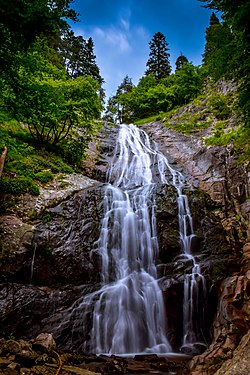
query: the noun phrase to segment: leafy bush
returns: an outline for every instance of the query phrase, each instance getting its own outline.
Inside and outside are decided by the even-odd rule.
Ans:
[[[43,224],[45,224],[51,221],[52,219],[52,217],[50,213],[44,213],[42,221],[43,221]]]
[[[69,139],[63,141],[60,146],[60,150],[64,157],[71,165],[80,166],[81,163],[85,155],[85,151],[89,141],[90,141],[90,136],[87,132],[85,136],[79,136],[79,134],[77,138],[67,138]]]
[[[46,183],[52,180],[53,180],[54,176],[53,175],[50,171],[41,171],[43,172],[39,172],[35,174],[34,178],[39,181],[43,183]]]
[[[0,182],[0,189],[5,193],[11,194],[15,195],[25,193],[29,193],[33,195],[39,195],[39,187],[35,184],[33,182],[30,178],[24,177],[19,177],[14,178],[6,177],[2,177],[1,181]]]
[[[212,107],[212,111],[215,117],[219,119],[220,120],[224,120],[226,119],[231,115],[232,111],[227,101],[227,99],[225,96],[225,95],[218,94],[214,94],[209,97],[208,104]]]

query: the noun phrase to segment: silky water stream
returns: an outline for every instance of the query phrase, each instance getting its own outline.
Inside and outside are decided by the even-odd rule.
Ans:
[[[74,320],[74,326],[72,332],[72,339],[82,351],[96,353],[122,354],[139,353],[170,353],[172,349],[167,337],[167,318],[164,306],[162,293],[158,285],[155,261],[158,256],[158,245],[156,229],[155,204],[153,191],[156,183],[174,185],[177,191],[179,221],[180,241],[183,254],[180,256],[192,262],[191,272],[184,276],[183,321],[183,341],[182,346],[186,348],[199,342],[203,345],[202,328],[202,308],[199,303],[199,295],[205,293],[205,281],[196,262],[190,251],[191,242],[194,235],[192,221],[186,196],[182,191],[184,183],[184,178],[181,173],[171,167],[166,157],[157,150],[157,146],[151,142],[146,133],[133,125],[121,125],[120,127],[113,159],[108,174],[108,182],[105,188],[103,204],[104,210],[104,216],[101,225],[100,235],[97,245],[97,251],[101,260],[101,288],[79,299],[68,311],[67,316],[58,328],[60,332],[69,320]],[[87,325],[90,320],[92,327],[87,337],[81,337],[82,327]],[[71,347],[70,338],[66,346]]]

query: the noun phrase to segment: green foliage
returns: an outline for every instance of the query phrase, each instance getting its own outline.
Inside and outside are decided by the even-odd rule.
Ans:
[[[127,122],[136,121],[141,118],[145,118],[161,112],[166,112],[176,107],[187,103],[198,95],[202,86],[202,82],[199,69],[190,63],[184,63],[181,69],[177,70],[176,73],[166,78],[158,79],[153,75],[146,76],[141,78],[137,86],[128,85],[125,87],[130,87],[126,91],[119,89],[115,97],[109,99],[109,112],[110,116],[118,118],[121,122]]]
[[[235,59],[237,55],[236,51],[237,49],[237,43],[230,29],[230,26],[226,23],[213,23],[206,29],[206,41],[205,50],[203,56],[203,60],[204,66],[208,68],[209,75],[213,77],[215,81],[219,80],[221,78],[232,78],[233,74],[233,69],[237,63]]]
[[[103,80],[100,75],[100,71],[95,61],[96,57],[94,54],[94,44],[92,38],[85,40],[81,35],[75,36],[73,30],[67,30],[59,41],[58,49],[64,65],[69,76],[73,78],[80,77],[78,76],[88,75],[95,79],[99,84],[103,84]]]
[[[75,171],[75,166],[79,166],[85,154],[85,149],[92,135],[100,127],[94,120],[99,117],[102,109],[103,93],[101,86],[103,80],[100,75],[99,69],[95,62],[94,44],[91,38],[86,41],[81,37],[76,37],[71,30],[67,20],[77,21],[77,14],[70,6],[72,0],[43,0],[39,1],[23,0],[17,0],[13,3],[0,0],[0,86],[0,149],[6,146],[8,150],[1,187],[2,191],[17,194],[28,192],[34,195],[39,194],[39,187],[34,181],[46,183],[53,179],[53,173],[71,173]]]
[[[40,194],[40,190],[38,185],[37,185],[32,182],[29,187],[29,193],[34,196],[38,196]]]
[[[39,195],[39,187],[35,184],[34,184],[30,178],[24,177],[8,178],[10,177],[2,177],[0,181],[0,190],[5,193],[7,194],[11,194],[16,195],[24,193],[29,193],[32,195]]]
[[[45,224],[51,221],[52,219],[52,217],[50,213],[44,213],[43,215],[42,222],[43,220],[43,224]]]
[[[246,127],[240,126],[233,129],[227,129],[226,126],[227,125],[226,121],[218,121],[215,127],[214,133],[211,137],[207,137],[205,141],[207,145],[218,145],[225,146],[231,143],[235,149],[241,149],[241,155],[238,160],[238,164],[239,163],[249,162],[250,158],[250,129]]]
[[[249,126],[250,103],[249,91],[250,79],[250,57],[249,50],[250,42],[249,38],[250,32],[249,28],[250,10],[250,1],[216,0],[199,0],[206,3],[206,7],[222,12],[223,23],[210,23],[210,27],[206,30],[206,47],[204,55],[204,62],[207,69],[207,74],[216,80],[223,77],[236,79],[239,84],[238,89],[238,103],[239,109],[243,112],[244,118],[245,126]]]
[[[64,144],[60,148],[56,147],[53,150],[48,151],[44,149],[37,150],[29,133],[27,127],[10,118],[6,113],[0,112],[0,118],[2,121],[0,124],[0,146],[7,146],[7,157],[4,168],[4,173],[1,181],[1,190],[6,193],[15,194],[21,194],[27,192],[34,195],[39,195],[39,188],[36,181],[46,183],[52,180],[55,173],[72,173],[76,170],[64,160],[60,154],[64,154]],[[67,152],[70,152],[70,146]]]
[[[40,249],[41,255],[42,253],[45,257],[49,257],[52,254],[53,250],[52,246],[50,244],[47,244],[43,245]]]
[[[166,126],[172,128],[177,131],[181,133],[187,134],[191,134],[197,132],[197,131],[201,131],[207,128],[211,125],[212,120],[208,118],[205,122],[200,120],[200,115],[199,111],[189,112],[180,114],[178,110],[176,111],[166,115],[165,118],[164,122]]]
[[[215,130],[213,136],[210,137],[206,139],[206,144],[211,145],[220,145],[224,146],[230,143],[235,143],[233,144],[237,147],[235,148],[240,148],[244,146],[248,141],[249,143],[250,135],[250,130],[242,127],[238,127],[234,129],[226,129],[226,122],[224,121],[219,121],[216,123]]]
[[[15,4],[1,0],[1,5],[0,22],[5,25],[5,27],[9,29],[15,39],[16,39],[21,43],[26,44],[32,42],[37,36],[44,35],[51,36],[61,30],[67,29],[68,25],[66,21],[67,18],[76,21],[77,19],[77,13],[72,9],[70,7],[71,0],[54,0],[50,1],[46,0],[33,1],[29,0],[15,0]]]
[[[183,55],[181,54],[176,60],[175,64],[176,66],[176,71],[181,70],[184,65],[184,64],[188,63],[188,59]]]
[[[36,173],[34,176],[35,179],[43,183],[46,183],[53,180],[54,176],[50,171],[43,171]]]
[[[112,102],[112,98],[109,102],[109,108],[111,112],[110,111],[110,115],[114,109],[116,114],[115,119],[120,123],[124,123],[129,122],[131,117],[132,111],[131,105],[132,105],[131,101],[131,97],[130,93],[131,93],[134,87],[133,82],[132,84],[132,79],[127,76],[129,75],[126,75],[122,82],[118,87],[116,94],[113,98],[113,103]],[[112,108],[112,103],[114,106],[116,108]]]
[[[187,103],[196,97],[199,93],[201,89],[202,85],[199,68],[195,67],[192,63],[185,63],[173,76],[173,89],[175,93],[176,101],[176,105],[182,105]]]
[[[61,144],[60,147],[61,152],[64,157],[70,164],[74,166],[79,167],[85,156],[85,151],[88,144],[91,138],[90,134],[85,134],[87,135],[78,135],[78,137],[73,137],[65,139]]]
[[[146,64],[147,68],[145,76],[152,75],[158,80],[169,76],[171,72],[171,67],[169,59],[170,55],[167,51],[168,51],[168,44],[165,36],[160,32],[156,32],[150,42],[149,41],[150,51],[149,58]]]
[[[90,134],[94,126],[93,119],[99,118],[102,109],[103,91],[101,87],[103,80],[99,73],[99,69],[95,63],[94,44],[91,38],[86,41],[81,37],[76,37],[68,24],[66,19],[77,20],[77,14],[70,6],[71,0],[35,1],[17,0],[13,5],[2,1],[0,8],[0,37],[2,42],[0,48],[0,105],[8,109],[14,118],[27,124],[32,137],[36,140],[36,147],[41,147],[45,145],[48,149],[50,144],[55,145],[69,136],[73,128],[86,128]]]
[[[212,107],[212,112],[217,119],[222,120],[228,119],[231,114],[232,114],[232,110],[228,103],[227,97],[225,95],[219,94],[214,94],[209,96],[208,105]]]
[[[66,79],[66,77],[62,71],[51,64],[38,52],[31,49],[28,53],[20,57],[20,65],[16,75],[16,79],[11,82],[11,86],[6,87],[3,94],[3,99],[8,108],[12,110],[13,115],[20,121],[27,123],[31,134],[36,141],[41,145],[50,143],[55,145],[68,136],[73,127],[86,128],[91,129],[93,119],[99,117],[101,108],[101,103],[98,95],[99,85],[94,79],[88,76],[80,77],[73,80]]]

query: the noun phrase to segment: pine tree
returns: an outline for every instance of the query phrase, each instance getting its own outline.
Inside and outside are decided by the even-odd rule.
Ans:
[[[218,18],[215,14],[214,11],[210,17],[210,26],[214,25],[218,25],[220,22]]]
[[[132,79],[127,76],[129,75],[126,75],[122,82],[118,87],[116,94],[116,96],[118,96],[127,92],[131,92],[134,86],[132,82]]]
[[[93,77],[98,83],[102,84],[104,81],[102,77],[100,76],[100,72],[99,68],[96,63],[96,57],[94,53],[94,45],[93,40],[91,37],[87,40],[85,49],[86,67],[86,73],[84,74],[87,74]]]
[[[59,47],[59,52],[63,60],[63,63],[70,77],[75,78],[80,76],[89,75],[96,80],[99,84],[103,84],[103,79],[100,75],[100,70],[95,61],[96,57],[94,53],[94,44],[92,38],[86,40],[81,36],[75,36],[73,31],[69,30],[64,33],[63,37],[60,42]]]
[[[206,67],[210,76],[217,80],[223,77],[226,78],[231,78],[232,74],[232,69],[234,65],[234,59],[235,55],[236,47],[232,33],[227,23],[220,23],[217,17],[213,13],[210,18],[210,24],[206,31],[206,38],[205,49],[203,55],[203,63]]]
[[[153,35],[152,41],[149,42],[150,50],[149,58],[146,65],[148,69],[146,70],[145,74],[146,76],[150,75],[154,75],[157,80],[168,77],[171,72],[171,68],[169,59],[170,55],[167,51],[169,50],[167,42],[165,36],[160,32],[158,32]]]
[[[176,71],[180,70],[186,62],[187,63],[188,63],[188,59],[181,53],[181,54],[177,59],[175,63],[176,67]]]
[[[117,104],[117,116],[116,120],[120,123],[126,123],[130,121],[131,114],[132,114],[130,106],[130,94],[132,91],[134,87],[133,82],[132,84],[132,79],[127,76],[129,75],[126,75],[122,82],[118,87],[117,92],[116,90],[115,100]]]

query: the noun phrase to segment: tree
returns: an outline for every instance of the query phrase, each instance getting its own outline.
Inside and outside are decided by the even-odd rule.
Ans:
[[[150,75],[145,77],[145,76],[140,79],[138,85],[134,87],[130,94],[131,103],[130,107],[132,112],[131,120],[140,119],[152,115],[152,111],[158,110],[156,108],[152,108],[151,104],[149,103],[148,96],[148,91],[156,86],[157,86],[158,81],[156,79],[153,75]]]
[[[175,73],[173,77],[173,82],[172,89],[175,95],[174,96],[175,100],[174,105],[181,105],[186,104],[197,96],[201,89],[202,85],[199,69],[190,63],[185,63],[182,68]]]
[[[176,67],[176,71],[180,70],[186,62],[187,63],[188,63],[188,59],[181,53],[181,54],[177,59],[175,63]]]
[[[168,51],[168,44],[165,37],[161,32],[158,32],[153,35],[152,41],[149,42],[150,50],[149,58],[146,65],[148,69],[146,70],[145,74],[146,76],[150,75],[154,75],[158,81],[159,80],[169,76],[171,72],[171,68],[169,59],[170,55],[167,51]]]
[[[64,34],[59,43],[58,47],[58,51],[62,58],[63,62],[68,74],[71,78],[75,78],[79,76],[89,75],[102,85],[103,79],[100,75],[100,70],[96,63],[96,57],[94,53],[94,44],[92,38],[86,40],[81,36],[76,36],[72,30],[67,30]]]
[[[118,87],[115,97],[115,101],[117,105],[117,121],[120,123],[125,123],[130,121],[131,116],[132,112],[130,106],[131,102],[130,97],[131,99],[130,94],[133,89],[134,86],[132,82],[132,79],[127,76],[129,75],[126,75],[122,82]]]
[[[218,18],[215,14],[214,11],[210,17],[210,26],[217,25],[221,24],[220,23],[219,19]]]
[[[207,69],[210,76],[216,80],[223,78],[232,78],[234,68],[236,52],[237,47],[235,43],[235,40],[228,24],[225,22],[221,24],[213,12],[210,18],[210,24],[206,31],[206,37],[205,50],[203,54],[203,64]]]
[[[96,57],[94,53],[94,46],[93,39],[90,37],[86,42],[85,52],[86,56],[86,67],[85,74],[87,74],[94,78],[100,84],[102,84],[104,81],[102,77],[100,76],[100,72],[99,68],[96,63]]]
[[[250,2],[247,0],[240,0],[236,1],[232,0],[199,0],[207,5],[204,6],[222,12],[223,25],[228,27],[232,35],[231,47],[229,44],[228,46],[228,50],[233,48],[233,56],[232,61],[228,60],[227,70],[231,69],[231,76],[236,79],[239,83],[238,89],[239,97],[238,103],[245,116],[245,123],[249,125],[250,107],[249,90],[250,92],[250,49],[249,51],[250,44],[250,25],[249,21],[250,17]]]
[[[57,39],[61,32],[66,30],[70,27],[66,20],[77,21],[77,14],[70,6],[71,0],[20,0],[10,1],[0,0],[0,68],[0,73],[11,77],[12,71],[18,63],[16,57],[19,51],[27,51],[30,45],[35,42],[37,38],[46,38],[48,46],[52,46],[54,40]]]
[[[44,37],[49,38],[55,35],[61,30],[65,30],[69,28],[67,21],[68,18],[76,22],[77,18],[77,13],[69,7],[72,0],[16,0],[13,2],[2,0],[0,0],[0,19],[1,31],[10,33],[13,44],[22,48],[27,48],[31,43],[35,41],[36,37]]]
[[[115,96],[111,96],[108,100],[107,105],[105,111],[104,119],[107,121],[113,122],[114,123],[116,122],[117,110],[117,105],[116,101]]]
[[[19,58],[22,63],[16,73],[18,77],[5,89],[4,98],[5,102],[16,119],[27,124],[31,134],[39,146],[51,144],[55,145],[68,137],[73,129],[84,128],[91,132],[93,119],[100,117],[101,105],[100,99],[98,95],[99,85],[94,79],[88,76],[82,76],[75,79],[68,79],[64,71],[58,69],[49,62],[45,60],[43,55],[39,54],[39,51],[30,50]]]

